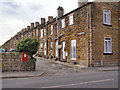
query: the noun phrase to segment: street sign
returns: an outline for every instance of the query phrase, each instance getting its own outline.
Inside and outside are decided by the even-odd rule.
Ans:
[[[62,47],[62,45],[58,45],[58,49],[61,49]]]
[[[28,60],[28,56],[26,52],[23,52],[23,62],[27,62]]]

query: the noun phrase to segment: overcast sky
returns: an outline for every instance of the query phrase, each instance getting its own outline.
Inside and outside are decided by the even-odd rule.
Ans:
[[[12,37],[18,32],[22,29],[27,27],[28,24],[29,26],[31,22],[34,22],[39,21],[40,23],[40,18],[43,17],[41,18],[46,18],[48,21],[48,16],[51,16],[56,17],[57,15],[57,10],[58,6],[62,6],[64,8],[65,14],[77,8],[78,6],[78,0],[0,0],[0,45],[1,45],[6,41],[10,39]],[[88,1],[92,1],[94,0],[90,0]],[[116,0],[119,1],[120,1],[120,0]]]
[[[34,22],[39,21],[40,23],[40,18],[43,17],[41,18],[46,18],[46,20],[48,20],[48,16],[51,16],[56,17],[57,15],[57,10],[58,6],[62,6],[64,8],[65,14],[77,8],[78,6],[78,0],[0,0],[0,45],[4,44],[4,42],[5,42],[15,35],[18,32],[22,30],[20,29],[26,28],[28,24],[29,26],[31,22]]]
[[[58,6],[62,6],[64,9],[65,13],[67,13],[71,11],[72,10],[76,9],[78,6],[78,0],[0,0],[0,45],[1,45],[6,41],[10,39],[12,37],[19,31],[23,28],[26,28],[28,24],[29,26],[31,22],[41,21],[40,20],[41,17],[46,17],[44,18],[48,19],[48,16],[52,16],[56,17],[57,15],[57,10]]]

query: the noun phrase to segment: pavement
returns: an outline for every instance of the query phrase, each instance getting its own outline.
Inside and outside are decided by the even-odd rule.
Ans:
[[[120,68],[117,67],[120,67],[116,65],[115,67],[115,65],[111,66],[104,66],[94,67],[90,67],[78,65],[70,64],[72,63],[67,63],[59,61],[57,61],[50,59],[42,59],[56,64],[58,64],[72,68],[81,69],[81,70],[85,69],[89,70],[92,69],[90,70],[101,71],[118,71],[119,68],[120,70]],[[43,60],[41,59],[43,58],[38,57],[35,58]]]
[[[47,62],[51,62],[55,64],[58,64],[66,66],[71,68],[82,69],[89,68],[87,66],[75,65],[71,63],[64,62],[58,61],[56,61],[52,59],[45,59],[40,57],[36,57],[36,59],[46,60]]]
[[[76,65],[71,64],[58,61],[50,60],[46,59],[48,60],[44,60],[44,61],[46,64],[46,65],[50,64],[54,64],[61,65],[61,67],[64,67],[72,69],[70,70],[75,69],[81,71],[118,71],[118,66],[107,66],[103,67],[105,66],[101,67],[88,67],[84,66]],[[39,65],[39,62],[36,66],[37,70],[35,71],[30,71],[16,72],[3,72],[2,75],[2,79],[13,78],[24,78],[35,77],[39,77],[44,75],[47,71],[43,69],[45,68],[40,66],[43,66],[41,65],[43,64]],[[41,60],[40,64],[42,61],[40,57],[35,57],[38,59],[36,60]],[[53,67],[51,66],[47,67],[46,68],[46,69],[49,68]],[[65,72],[69,70],[65,69],[67,70],[63,72]],[[58,72],[53,72],[56,73]]]
[[[37,77],[41,76],[45,74],[45,72],[41,72],[33,71],[27,71],[25,72],[3,72],[2,75],[2,79],[15,78],[26,78],[33,77]]]

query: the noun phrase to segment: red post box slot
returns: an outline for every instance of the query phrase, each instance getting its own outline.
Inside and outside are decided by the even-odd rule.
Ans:
[[[28,56],[26,52],[23,52],[23,62],[27,62],[28,58]]]

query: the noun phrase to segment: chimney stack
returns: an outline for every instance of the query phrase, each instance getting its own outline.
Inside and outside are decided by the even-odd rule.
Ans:
[[[25,28],[25,33],[27,30],[27,28]]]
[[[64,12],[64,11],[63,7],[61,7],[59,6],[57,10],[57,16],[58,18],[63,16]]]
[[[34,23],[31,23],[31,29],[34,28]]]
[[[45,18],[41,18],[41,24],[45,24]]]
[[[35,26],[38,26],[39,24],[39,22],[35,22]]]
[[[48,16],[48,21],[51,21],[49,22],[53,21],[53,16]]]
[[[24,29],[21,30],[23,34],[24,30]]]
[[[23,34],[26,30],[26,28],[23,28],[22,30]]]
[[[87,1],[89,0],[78,0],[78,7],[80,7],[89,2]]]
[[[30,30],[30,26],[27,26],[27,30]]]

